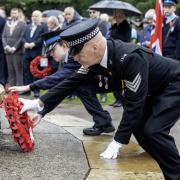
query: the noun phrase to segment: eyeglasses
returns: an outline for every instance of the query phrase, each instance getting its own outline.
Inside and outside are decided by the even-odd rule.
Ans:
[[[95,14],[97,12],[95,11],[89,11],[89,14]]]

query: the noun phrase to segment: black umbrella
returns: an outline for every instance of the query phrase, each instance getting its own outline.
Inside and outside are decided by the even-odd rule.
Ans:
[[[94,4],[89,7],[90,10],[95,10],[105,13],[112,15],[114,10],[118,10],[119,9],[124,11],[127,16],[137,16],[142,14],[138,9],[129,3],[115,0],[103,0],[99,2]]]
[[[50,9],[52,10],[47,10],[43,11],[43,15],[47,15],[48,17],[52,16],[56,16],[61,15],[64,13],[62,11],[58,10]]]

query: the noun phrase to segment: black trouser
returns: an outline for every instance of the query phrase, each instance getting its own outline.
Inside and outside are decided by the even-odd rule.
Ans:
[[[178,82],[174,82],[170,84],[171,88],[167,89],[158,97],[162,104],[166,105],[168,99],[176,97],[176,106],[170,107],[164,110],[156,115],[153,112],[153,105],[154,107],[153,99],[147,101],[144,109],[143,118],[138,123],[134,132],[133,133],[137,140],[140,146],[142,146],[158,163],[163,173],[166,180],[180,180],[180,157],[173,137],[169,135],[170,129],[177,121],[180,116],[180,78]]]
[[[34,77],[30,71],[30,65],[31,61],[35,58],[28,57],[30,58],[24,58],[23,61],[23,68],[24,80],[24,84],[27,85],[28,85],[37,80],[39,79],[35,77]],[[35,90],[33,91],[38,93],[39,91],[40,90]]]
[[[0,84],[5,84],[7,81],[8,76],[7,69],[6,59],[4,54],[2,53],[0,53]]]
[[[24,78],[24,84],[26,85],[30,84],[35,81],[35,79],[30,71],[30,64],[33,59],[34,58],[28,57],[30,58],[24,58],[23,63]]]
[[[120,91],[114,91],[113,94],[115,98],[115,102],[121,102],[122,95],[121,95]]]
[[[81,100],[84,105],[86,109],[93,117],[93,121],[95,122],[95,126],[97,127],[105,125],[111,122],[112,120],[110,115],[107,111],[103,110],[102,106],[101,105],[96,96],[97,90],[93,85],[85,85],[87,86],[82,86],[77,89],[76,92],[76,93]]]

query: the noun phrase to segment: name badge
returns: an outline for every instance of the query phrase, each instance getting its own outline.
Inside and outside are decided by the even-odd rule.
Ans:
[[[46,58],[42,58],[40,61],[40,67],[47,67],[48,65],[48,59]]]

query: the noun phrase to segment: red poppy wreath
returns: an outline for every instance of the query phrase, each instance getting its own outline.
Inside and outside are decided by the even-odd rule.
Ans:
[[[9,92],[7,96],[6,94],[3,99],[3,103],[2,106],[5,110],[6,114],[6,118],[8,119],[12,132],[12,136],[16,144],[17,142],[23,152],[28,152],[33,150],[35,145],[33,136],[32,131],[32,121],[26,112],[22,114],[19,113],[23,105],[18,99],[19,99],[19,95],[15,92]]]
[[[41,70],[39,69],[42,58],[42,56],[38,56],[36,57],[32,60],[32,61],[30,65],[30,71],[34,77],[41,78],[42,78],[51,74],[52,70],[53,70],[52,65],[50,61],[48,61],[48,63],[47,67],[46,67]]]

